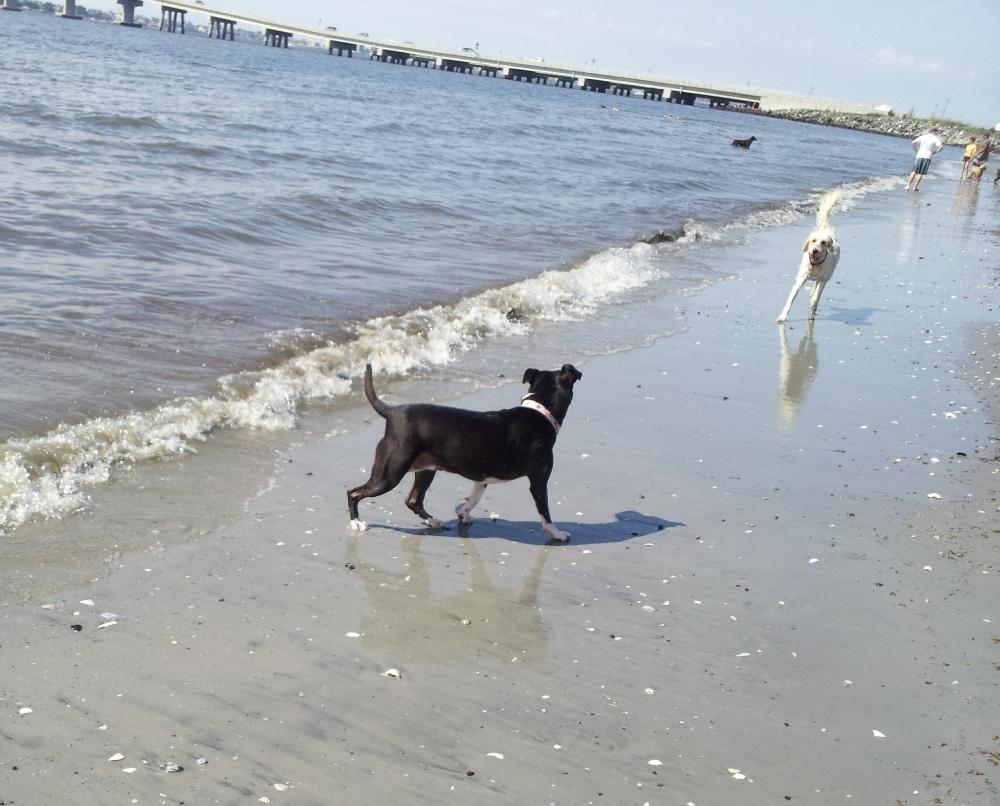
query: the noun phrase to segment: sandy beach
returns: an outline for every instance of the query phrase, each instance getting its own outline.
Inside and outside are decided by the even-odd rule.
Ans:
[[[556,449],[550,500],[556,524],[573,535],[568,546],[547,546],[524,481],[489,488],[470,530],[425,534],[402,501],[409,484],[361,506],[370,531],[349,531],[344,491],[365,478],[383,423],[371,412],[365,425],[285,455],[273,486],[228,527],[166,550],[125,553],[91,582],[0,610],[0,801],[8,806],[128,804],[514,804],[696,806],[739,804],[1000,804],[1000,603],[996,546],[1000,530],[1000,336],[996,260],[996,189],[932,178],[917,193],[880,193],[834,215],[844,254],[812,328],[801,295],[784,330],[773,324],[793,278],[808,221],[752,234],[712,256],[732,277],[683,300],[684,332],[631,351],[581,361],[567,342],[563,359],[584,372]],[[428,510],[445,519],[469,490],[466,480],[440,475],[428,495]],[[449,402],[478,410],[516,406],[523,388],[511,383]]]

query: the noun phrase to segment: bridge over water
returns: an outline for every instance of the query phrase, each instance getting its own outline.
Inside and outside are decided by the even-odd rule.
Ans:
[[[227,10],[196,0],[153,0],[162,7],[160,29],[175,33],[185,33],[185,16],[190,12],[207,16],[210,22],[209,37],[233,41],[237,24],[263,29],[265,45],[287,48],[293,38],[327,42],[328,53],[350,57],[363,49],[371,58],[390,63],[434,68],[461,73],[476,73],[518,81],[547,84],[625,96],[640,95],[646,99],[693,105],[697,100],[714,107],[805,109],[812,108],[854,112],[872,112],[872,107],[846,102],[824,100],[729,85],[717,84],[643,73],[597,69],[593,66],[550,63],[540,59],[511,59],[466,48],[458,49],[432,47],[359,33],[353,34],[326,28],[290,24],[238,11]],[[116,0],[123,8],[122,26],[139,27],[135,20],[135,9],[144,5],[144,0]],[[76,0],[64,0],[63,16],[79,20],[75,13]],[[17,0],[3,0],[5,8]]]
[[[350,34],[327,28],[290,24],[238,11],[233,11],[192,0],[171,0],[161,3],[161,28],[171,32],[184,33],[186,13],[192,12],[205,15],[210,19],[209,35],[213,38],[233,40],[237,24],[254,26],[264,30],[266,46],[287,47],[294,36],[328,42],[328,53],[351,57],[362,48],[367,50],[371,58],[390,63],[427,67],[462,73],[476,73],[518,81],[547,84],[625,96],[640,95],[644,98],[691,105],[700,100],[712,106],[759,108],[762,94],[747,89],[678,80],[646,74],[601,70],[592,67],[552,63],[531,59],[512,59],[465,49],[440,48],[360,34]],[[123,7],[123,25],[135,25],[135,9],[143,4],[143,0],[117,0]]]

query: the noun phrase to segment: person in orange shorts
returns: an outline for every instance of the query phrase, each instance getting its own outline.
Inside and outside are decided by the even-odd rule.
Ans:
[[[976,152],[977,146],[975,136],[969,138],[968,143],[965,149],[961,162],[961,169],[960,180],[966,179],[968,176],[969,164]]]

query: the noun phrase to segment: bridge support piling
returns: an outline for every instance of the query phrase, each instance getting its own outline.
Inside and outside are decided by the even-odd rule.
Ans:
[[[17,4],[16,0],[5,0],[1,8],[6,11],[22,11],[21,7]]]
[[[435,60],[437,69],[444,70],[450,72],[458,72],[464,74],[467,72],[471,74],[474,72],[474,66],[471,62],[459,59],[443,57]]]
[[[332,56],[335,49],[338,56],[342,56],[346,52],[348,57],[352,59],[354,51],[357,49],[357,45],[353,43],[348,43],[331,39],[329,40],[328,53]]]
[[[61,15],[61,18],[79,20],[83,17],[77,14],[76,5],[76,0],[64,0],[63,7],[63,11]]]
[[[169,33],[176,33],[179,21],[180,33],[185,34],[185,17],[187,10],[175,8],[168,6],[161,6],[161,20],[159,30],[163,31],[165,22]]]
[[[234,40],[236,21],[212,16],[210,19],[210,25],[209,38],[225,39]]]
[[[135,8],[143,6],[143,0],[117,0],[117,3],[123,7],[123,19],[119,24],[124,27],[142,28],[141,24],[135,22]]]
[[[289,41],[292,37],[292,33],[267,28],[265,31],[265,37],[264,46],[289,48]]]

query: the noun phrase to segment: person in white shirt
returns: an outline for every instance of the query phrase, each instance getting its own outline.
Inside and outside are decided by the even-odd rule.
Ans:
[[[930,166],[931,157],[942,149],[944,145],[937,135],[936,129],[931,129],[930,131],[912,140],[912,147],[916,154],[915,164],[907,182],[906,190],[917,191],[920,183]]]

